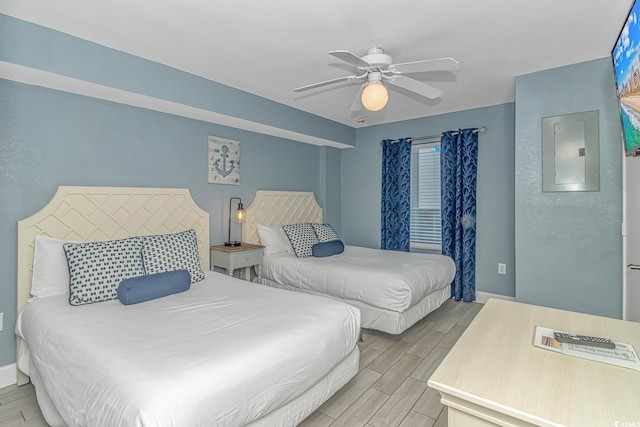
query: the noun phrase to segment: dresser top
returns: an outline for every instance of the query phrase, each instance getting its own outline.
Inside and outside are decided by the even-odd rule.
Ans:
[[[606,337],[616,341],[632,344],[636,351],[640,350],[640,323],[626,321],[507,301],[491,299],[482,309],[430,378],[428,384],[451,399],[472,403],[537,426],[613,426],[631,422],[640,423],[640,372],[634,370],[560,354],[534,346],[535,327],[539,326],[587,335]]]

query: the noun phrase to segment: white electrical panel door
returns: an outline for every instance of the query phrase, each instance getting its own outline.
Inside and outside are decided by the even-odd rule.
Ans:
[[[599,138],[598,111],[587,112],[542,118],[542,183],[544,192],[563,191],[599,191]]]

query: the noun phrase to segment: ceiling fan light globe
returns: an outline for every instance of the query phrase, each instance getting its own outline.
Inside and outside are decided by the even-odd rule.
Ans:
[[[370,83],[363,89],[361,97],[361,101],[364,108],[372,112],[379,111],[385,107],[388,101],[388,92],[385,86],[379,82],[374,83]]]

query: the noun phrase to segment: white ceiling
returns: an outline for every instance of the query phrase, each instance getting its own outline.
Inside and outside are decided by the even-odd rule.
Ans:
[[[413,0],[322,0],[313,2],[301,0],[180,0],[0,0],[0,12],[167,65],[354,127],[366,126],[514,101],[514,76],[609,56],[633,0]],[[353,114],[349,111],[359,83],[342,83],[297,94],[292,91],[297,87],[350,74],[354,71],[327,53],[331,50],[349,50],[361,57],[372,46],[382,46],[395,63],[451,56],[460,62],[460,71],[422,73],[411,76],[445,90],[442,98],[430,101],[392,89],[388,106],[382,112]],[[361,116],[367,119],[363,125],[355,121]]]

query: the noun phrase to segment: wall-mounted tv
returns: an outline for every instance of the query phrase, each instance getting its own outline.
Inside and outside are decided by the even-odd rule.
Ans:
[[[614,47],[612,51],[612,55],[620,114],[622,122],[622,133],[624,149],[627,156],[635,156],[640,155],[640,36],[640,1],[635,0]]]

